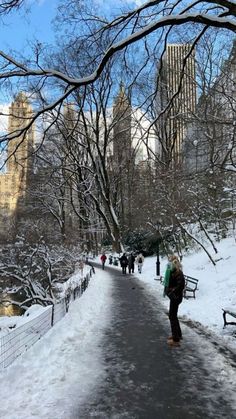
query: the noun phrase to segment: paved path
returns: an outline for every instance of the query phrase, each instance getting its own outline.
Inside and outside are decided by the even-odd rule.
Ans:
[[[104,349],[104,360],[107,366],[107,379],[103,383],[72,419],[98,418],[103,419],[195,419],[220,418],[231,419],[236,418],[236,402],[232,398],[232,391],[224,393],[219,375],[221,369],[214,365],[212,358],[212,343],[209,347],[205,337],[200,337],[184,325],[184,339],[180,348],[171,348],[167,346],[166,339],[170,332],[168,319],[162,305],[158,305],[156,299],[134,275],[123,275],[118,271],[108,267],[106,271],[110,270],[113,283],[113,318],[110,325],[105,334]]]

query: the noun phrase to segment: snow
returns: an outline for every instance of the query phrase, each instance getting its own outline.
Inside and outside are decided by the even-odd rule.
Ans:
[[[66,316],[60,321],[39,341],[9,367],[1,372],[1,381],[0,386],[1,398],[0,415],[1,419],[8,419],[55,418],[60,419],[68,417],[73,407],[81,403],[86,395],[93,391],[93,387],[102,379],[103,367],[101,361],[101,352],[100,345],[102,338],[102,333],[110,318],[109,304],[104,304],[110,297],[110,284],[108,274],[104,272],[98,273],[91,278],[89,286],[82,296],[73,302]]]
[[[11,331],[11,329],[19,327],[24,324],[37,317],[46,310],[48,309],[48,307],[44,307],[40,305],[36,304],[28,308],[25,312],[23,316],[18,316],[0,317],[0,338]]]
[[[109,325],[112,318],[112,283],[108,272],[96,268],[96,273],[91,278],[89,286],[82,296],[72,303],[66,316],[60,321],[39,341],[9,367],[1,371],[0,388],[1,396],[0,415],[1,419],[32,419],[52,418],[62,419],[70,416],[74,409],[78,410],[84,401],[105,378],[105,368],[102,355],[102,342],[105,330]],[[218,253],[214,255],[212,246],[208,248],[216,263],[214,267],[203,251],[183,256],[183,269],[185,274],[199,279],[199,284],[195,299],[185,299],[180,306],[179,313],[180,319],[190,319],[201,324],[209,332],[221,339],[225,345],[235,352],[236,342],[232,332],[236,331],[236,326],[228,326],[223,330],[222,308],[232,308],[235,312],[236,294],[235,282],[236,272],[235,256],[236,252],[236,244],[234,238],[228,238],[217,244]],[[142,274],[138,274],[135,266],[135,275],[156,298],[163,304],[163,310],[168,307],[169,300],[163,297],[163,287],[156,277],[156,257],[145,258]],[[161,261],[161,275],[164,271],[167,261],[165,257]],[[207,353],[209,359],[211,352],[211,346],[206,342]],[[34,316],[37,308],[32,308],[29,312],[29,317]],[[113,267],[120,270],[120,267]]]
[[[235,337],[231,335],[233,330],[236,330],[236,326],[228,326],[223,330],[223,320],[222,309],[230,309],[236,313],[236,290],[235,286],[236,270],[236,264],[234,263],[236,252],[236,244],[234,238],[228,238],[219,243],[215,243],[218,253],[214,253],[212,247],[207,248],[216,263],[216,267],[212,264],[207,255],[203,251],[184,257],[182,263],[184,273],[199,280],[198,289],[196,292],[196,299],[191,298],[185,299],[179,308],[179,317],[186,318],[198,322],[206,328],[212,333],[220,336],[229,347],[235,351],[236,345]],[[159,299],[162,294],[163,288],[159,282],[153,285],[154,272],[153,268],[151,276],[151,267],[153,264],[150,259],[146,259],[142,274],[140,275],[142,280],[146,282],[154,291],[158,293]],[[161,260],[161,273],[163,276],[165,270],[166,260]],[[167,308],[169,304],[169,300],[166,296],[162,302]],[[149,269],[150,275],[145,274]]]

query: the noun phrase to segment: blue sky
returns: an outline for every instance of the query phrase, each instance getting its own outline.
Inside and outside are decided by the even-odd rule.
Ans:
[[[9,48],[24,52],[29,48],[29,40],[33,41],[37,40],[43,43],[52,43],[54,39],[54,36],[51,24],[51,20],[56,16],[56,7],[58,4],[58,0],[27,0],[27,9],[23,8],[16,12],[16,11],[3,18],[0,22],[0,31],[1,47],[6,53],[9,49]]]
[[[55,40],[51,21],[56,15],[56,10],[60,0],[25,0],[25,7],[22,7],[19,11],[15,11],[0,20],[0,35],[1,43],[0,48],[6,52],[12,49],[28,53],[29,43],[36,40],[42,43],[47,43],[51,44]],[[96,0],[102,10],[112,10],[118,13],[121,5],[128,4],[132,4],[134,8],[143,3],[143,0],[115,0]],[[89,2],[91,0],[84,0]]]

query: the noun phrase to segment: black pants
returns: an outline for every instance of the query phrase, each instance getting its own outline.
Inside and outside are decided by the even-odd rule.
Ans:
[[[179,300],[170,300],[169,313],[169,317],[171,328],[172,336],[174,341],[178,342],[182,337],[182,333],[177,315],[178,314],[178,310],[179,304],[182,302]]]
[[[126,274],[126,270],[127,266],[122,266],[122,273],[125,274]]]
[[[129,265],[128,267],[129,273],[134,273],[134,265]]]

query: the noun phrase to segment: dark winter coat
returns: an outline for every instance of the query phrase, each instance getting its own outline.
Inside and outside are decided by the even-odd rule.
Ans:
[[[135,257],[133,254],[130,254],[128,258],[128,265],[131,269],[132,268],[134,267]]]
[[[166,288],[165,293],[169,298],[170,300],[174,300],[180,304],[183,298],[183,292],[185,285],[185,281],[183,272],[180,270],[173,270],[175,271],[171,271],[169,279],[169,286]]]
[[[126,255],[122,255],[120,259],[120,263],[121,267],[127,267],[128,263],[128,259],[127,259]]]

